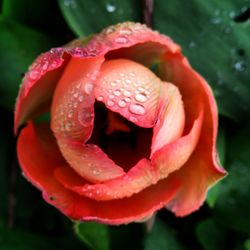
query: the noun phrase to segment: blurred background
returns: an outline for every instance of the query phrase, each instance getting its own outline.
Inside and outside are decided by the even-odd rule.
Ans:
[[[150,233],[144,224],[132,224],[118,227],[101,225],[93,223],[75,223],[64,217],[54,208],[44,202],[39,191],[23,178],[16,157],[16,139],[13,134],[13,111],[16,98],[22,78],[28,67],[39,54],[51,48],[60,46],[75,38],[98,32],[108,25],[129,20],[143,22],[143,0],[60,0],[56,1],[42,0],[0,0],[0,250],[81,249],[107,250],[112,249],[181,250],[250,250],[250,0],[191,0],[187,1],[175,0],[154,0],[152,27],[169,36],[183,48],[183,52],[188,58],[193,67],[210,83],[218,104],[220,117],[220,126],[217,146],[222,164],[230,175],[209,191],[206,203],[196,212],[184,218],[177,218],[166,210],[161,210],[157,215]]]

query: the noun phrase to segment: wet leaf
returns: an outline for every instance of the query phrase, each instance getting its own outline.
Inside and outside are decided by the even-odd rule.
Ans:
[[[75,223],[74,227],[76,235],[80,238],[79,239],[89,248],[87,249],[98,250],[108,250],[109,248],[109,242],[108,227],[104,225],[91,222],[87,222],[85,223]]]
[[[28,67],[32,62],[40,53],[49,49],[52,45],[54,43],[52,39],[36,31],[21,25],[13,21],[8,19],[3,16],[0,16],[0,55],[1,53],[0,62],[1,73],[0,86],[0,104],[1,104],[13,110],[13,108],[22,78],[24,73],[27,71]]]
[[[249,218],[250,204],[250,159],[249,157],[250,153],[249,141],[248,138],[250,138],[250,127],[247,126],[239,132],[235,134],[228,139],[227,156],[228,154],[227,165],[229,173],[228,177],[224,179],[221,183],[221,188],[219,196],[215,205],[214,210],[215,218],[222,223],[228,227],[239,230],[245,232],[250,232],[250,222]]]
[[[148,234],[145,239],[145,250],[160,250],[164,249],[171,250],[183,250],[185,249],[179,241],[177,237],[176,232],[171,228],[158,219],[156,219],[152,231],[148,233]]]
[[[219,106],[219,110],[221,114],[236,120],[243,120],[250,111],[250,86],[249,82],[250,74],[250,45],[249,41],[250,25],[250,21],[240,22],[235,22],[236,17],[245,11],[250,4],[249,0],[243,1],[239,0],[231,1],[219,1],[215,0],[209,1],[196,0],[186,1],[181,1],[169,0],[167,4],[162,0],[160,1],[155,1],[155,5],[154,20],[155,28],[171,37],[182,46],[184,53],[190,60],[193,67],[205,77],[211,85],[213,89]]]
[[[99,32],[100,30],[109,25],[130,20],[131,21],[140,21],[141,13],[140,14],[141,8],[140,1],[128,0],[115,0],[111,1],[107,0],[100,0],[96,1],[90,0],[58,0],[59,5],[66,20],[71,29],[74,31],[77,36],[85,36],[90,34]]]

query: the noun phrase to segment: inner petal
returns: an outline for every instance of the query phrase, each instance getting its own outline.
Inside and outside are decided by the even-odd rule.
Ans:
[[[158,107],[161,85],[161,80],[152,72],[146,67],[136,62],[125,59],[114,59],[112,60],[108,60],[104,62],[101,68],[100,73],[95,85],[95,96],[97,100],[103,102],[108,109],[119,114],[137,125],[146,128],[154,127],[157,117],[158,111]]]
[[[123,168],[126,173],[139,162],[143,158],[149,159],[151,148],[153,129],[149,128],[144,128],[140,127],[129,121],[123,117],[119,114],[112,111],[106,108],[104,104],[100,102],[95,102],[95,115],[94,128],[90,140],[86,143],[98,145],[107,155],[107,156],[119,166]]]

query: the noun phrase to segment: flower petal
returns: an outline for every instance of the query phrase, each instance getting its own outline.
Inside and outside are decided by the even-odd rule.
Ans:
[[[123,224],[135,221],[139,221],[149,216],[154,212],[164,206],[176,193],[179,187],[179,183],[178,179],[172,179],[171,182],[164,180],[131,197],[120,200],[102,202],[93,200],[77,194],[63,187],[54,176],[54,172],[56,168],[71,169],[61,157],[60,152],[56,146],[54,138],[47,125],[36,125],[29,123],[21,132],[18,141],[18,156],[24,173],[33,184],[43,191],[43,196],[46,201],[59,209],[63,213],[72,219],[88,221],[96,221],[111,224]],[[71,176],[72,172],[66,172],[68,180],[73,178],[76,181],[75,175]],[[44,147],[51,144],[51,148]],[[52,147],[54,150],[52,155],[51,153]],[[82,181],[78,178],[78,184]],[[32,153],[32,161],[30,156]],[[48,145],[48,139],[50,142]]]
[[[161,99],[159,104],[160,108],[159,114],[158,116],[158,120],[155,126],[154,126],[152,143],[151,150],[151,156],[158,150],[167,144],[168,144],[179,138],[182,134],[184,129],[185,123],[185,114],[181,95],[177,87],[170,83],[163,82],[161,86]]]
[[[108,60],[103,63],[95,87],[95,95],[97,100],[104,102],[108,109],[118,113],[132,122],[139,126],[148,128],[154,125],[157,117],[161,83],[160,79],[153,74],[149,69],[142,65],[127,59],[117,59],[113,60]]]
[[[55,91],[51,111],[52,116],[51,126],[57,140],[60,149],[65,159],[78,174],[88,180],[94,182],[99,182],[109,180],[120,176],[124,174],[123,169],[110,160],[101,149],[92,145],[83,145],[90,137],[93,129],[94,111],[94,103],[95,101],[93,92],[96,73],[104,59],[102,58],[89,58],[85,59],[79,58],[72,58],[63,73]]]
[[[191,68],[187,60],[181,55],[175,55],[167,53],[163,59],[161,74],[164,80],[174,82],[182,94],[184,105],[185,105],[189,102],[194,103],[185,110],[186,116],[187,118],[191,117],[197,102],[194,96],[199,96],[204,106],[204,117],[202,125],[200,137],[196,149],[188,161],[180,170],[173,174],[174,178],[178,176],[182,179],[182,185],[178,194],[168,207],[179,216],[184,216],[199,208],[199,207],[204,201],[206,193],[209,187],[225,176],[226,172],[220,167],[217,161],[216,145],[217,125],[218,123],[216,103],[211,90],[205,80],[196,72]],[[186,120],[186,125],[190,124],[190,120]]]

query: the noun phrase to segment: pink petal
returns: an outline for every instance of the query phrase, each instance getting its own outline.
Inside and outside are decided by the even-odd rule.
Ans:
[[[182,134],[184,129],[185,121],[185,114],[181,95],[177,87],[169,83],[163,82],[161,86],[161,99],[159,104],[160,108],[160,111],[158,115],[158,120],[155,126],[154,126],[152,143],[151,150],[151,155],[153,155],[156,151],[160,149],[164,146],[174,141],[179,138]]]
[[[118,113],[137,125],[143,127],[152,127],[155,123],[157,117],[160,92],[160,87],[161,81],[146,67],[130,60],[120,59],[108,60],[102,65],[95,87],[95,95],[97,100],[104,102],[108,109]]]
[[[197,104],[197,98],[193,98],[198,95],[204,106],[204,116],[199,140],[195,151],[189,160],[180,170],[173,174],[174,178],[176,177],[181,178],[182,182],[181,188],[178,194],[168,207],[179,216],[184,216],[199,208],[204,201],[208,188],[225,176],[226,172],[220,167],[217,161],[216,144],[217,127],[218,121],[216,104],[211,90],[205,80],[191,68],[186,59],[181,55],[176,55],[166,54],[162,66],[162,76],[165,80],[174,82],[182,94],[184,104],[187,108],[185,107],[186,118],[188,119],[193,116],[194,108]],[[191,121],[187,119],[186,124],[189,126]]]
[[[173,178],[171,182],[164,180],[135,195],[130,198],[120,199],[114,201],[100,202],[86,198],[64,188],[57,180],[54,175],[55,169],[59,168],[66,169],[70,169],[61,157],[60,153],[56,145],[52,134],[46,125],[34,125],[30,123],[21,131],[18,141],[18,156],[25,175],[36,186],[43,191],[43,196],[46,201],[56,207],[72,219],[88,221],[86,220],[96,221],[109,224],[123,224],[135,221],[139,221],[149,216],[155,211],[163,207],[173,196],[177,191],[179,187],[179,181]],[[67,180],[71,179],[75,182],[81,183],[81,181],[74,173],[65,171]],[[46,147],[49,139],[51,148]],[[53,147],[53,154],[50,153]]]

